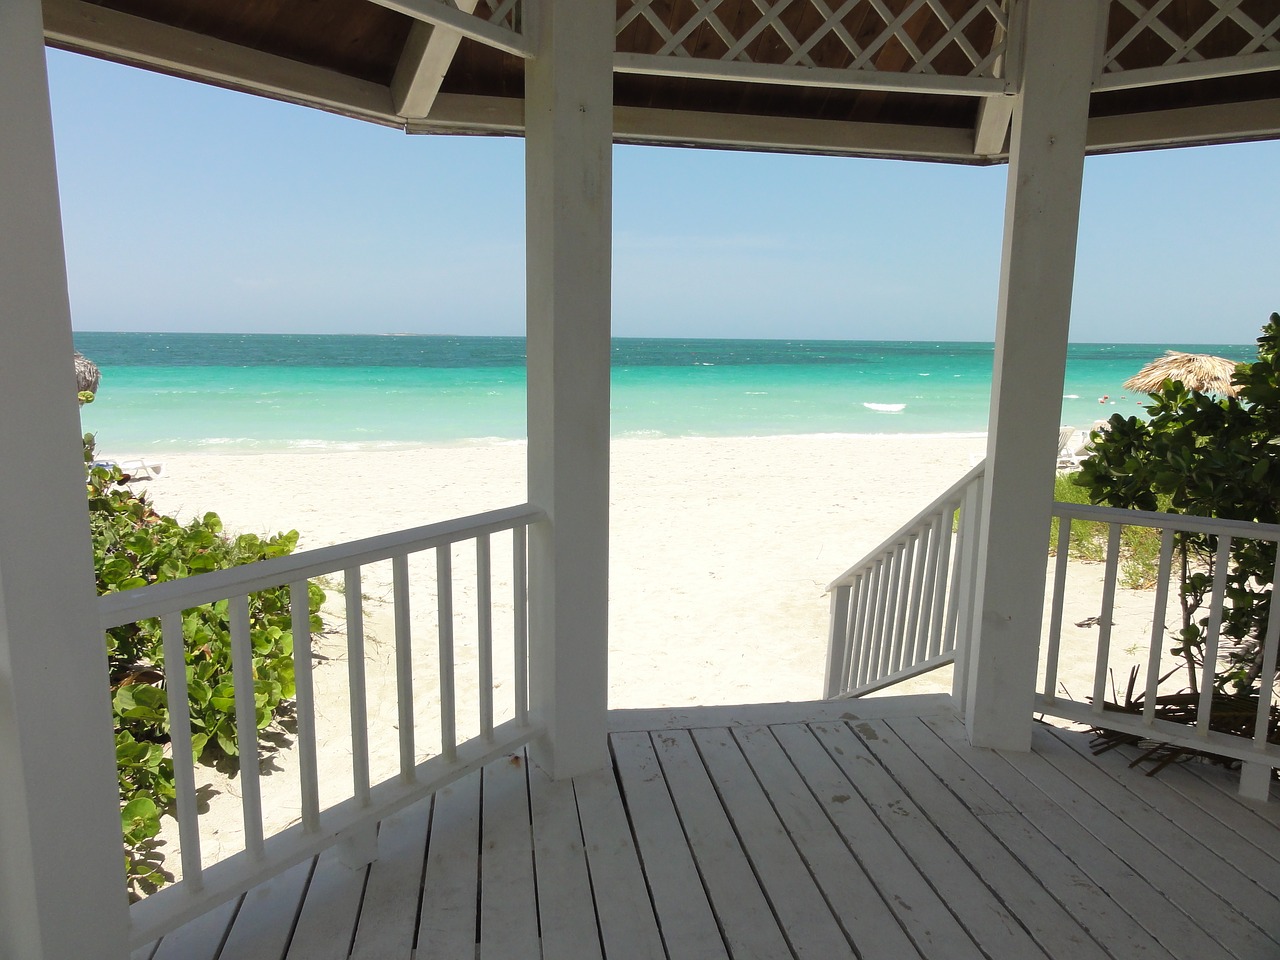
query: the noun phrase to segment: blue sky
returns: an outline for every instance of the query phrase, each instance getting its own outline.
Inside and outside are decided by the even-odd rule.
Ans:
[[[515,138],[424,137],[51,50],[49,67],[74,326],[82,330],[519,334],[523,332],[523,143]],[[992,340],[1006,168],[618,146],[614,174],[614,334],[621,336],[777,337]],[[1250,343],[1279,302],[1280,142],[1095,157],[1087,162],[1071,337],[1077,342]]]

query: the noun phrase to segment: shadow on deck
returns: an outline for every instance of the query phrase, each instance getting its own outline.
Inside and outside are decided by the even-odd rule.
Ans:
[[[1240,801],[1230,778],[1202,764],[1165,769],[1156,779],[1140,775],[1117,751],[1094,760],[1082,734],[1038,727],[1031,754],[1005,754],[969,748],[949,697],[927,696],[857,701],[614,712],[611,716],[612,771],[554,783],[522,755],[499,761],[380,824],[381,859],[359,871],[343,866],[332,848],[134,955],[138,960],[327,960],[331,958],[567,958],[927,958],[931,960],[1069,958],[1276,958],[1280,951],[1280,815],[1275,807]]]

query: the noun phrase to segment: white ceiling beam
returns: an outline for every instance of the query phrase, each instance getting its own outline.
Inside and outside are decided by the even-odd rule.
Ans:
[[[43,0],[45,40],[54,45],[193,79],[385,124],[398,124],[387,87],[119,12],[79,0]]]
[[[989,157],[1004,154],[1006,150],[1006,143],[1013,113],[1015,97],[984,97],[979,104],[977,119],[975,126],[973,151],[977,156]]]
[[[391,91],[395,112],[402,117],[413,119],[427,117],[463,35],[452,28],[415,21],[395,72],[391,85]],[[478,0],[458,0],[458,8],[469,14],[475,9]]]
[[[1006,79],[985,77],[966,77],[867,70],[822,68],[687,57],[621,53],[615,54],[614,71],[621,73],[798,86],[964,96],[995,96],[1011,92]]]
[[[1094,118],[1090,120],[1087,137],[1087,149],[1092,153],[1117,152],[1203,143],[1221,143],[1280,138],[1280,98],[1265,100]]]
[[[1270,51],[1236,57],[1211,59],[1104,73],[1094,81],[1094,90],[1116,90],[1158,85],[1176,82],[1200,80],[1280,70],[1280,51]]]
[[[462,35],[481,43],[526,59],[534,55],[530,38],[475,16],[441,0],[369,0],[377,5],[395,11],[422,22],[453,29]]]
[[[969,129],[752,116],[620,106],[614,108],[614,128],[616,141],[638,143],[669,143],[712,147],[823,154],[899,157],[908,156],[940,160],[978,162],[972,152],[972,133]],[[405,125],[408,133],[472,133],[498,135],[521,135],[523,128],[523,108],[520,100],[441,93],[437,98],[432,113],[426,120]]]

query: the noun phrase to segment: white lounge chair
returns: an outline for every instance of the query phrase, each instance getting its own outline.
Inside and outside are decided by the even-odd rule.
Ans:
[[[91,463],[91,467],[119,468],[127,481],[133,481],[147,479],[157,479],[162,476],[165,470],[165,462],[139,458],[121,461],[105,460],[96,460]]]

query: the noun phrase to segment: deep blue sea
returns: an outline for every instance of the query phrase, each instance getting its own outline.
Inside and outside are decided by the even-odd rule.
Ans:
[[[245,451],[392,448],[424,444],[511,442],[525,438],[525,343],[523,338],[432,336],[106,333],[78,332],[75,346],[101,367],[102,381],[96,401],[82,409],[83,427],[98,436],[99,448],[114,455],[193,451]],[[741,436],[804,434],[980,433],[986,430],[994,349],[991,343],[947,342],[619,339],[613,340],[612,431],[615,437]],[[1060,422],[1083,428],[1114,413],[1140,414],[1142,396],[1126,392],[1122,382],[1166,349],[1213,353],[1242,361],[1256,356],[1255,345],[1171,344],[1076,344],[1070,350]]]

